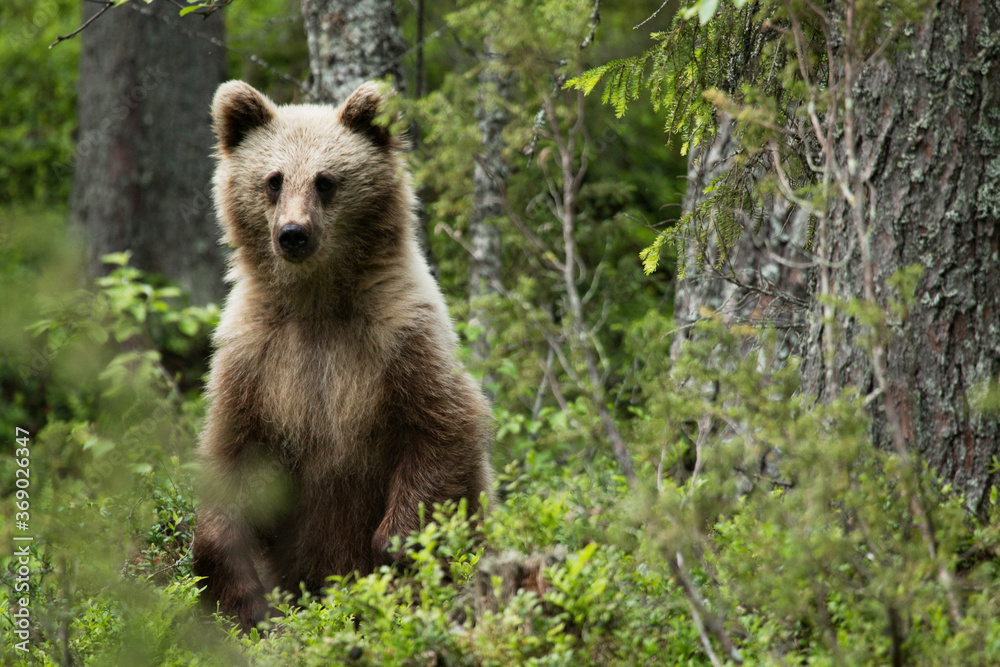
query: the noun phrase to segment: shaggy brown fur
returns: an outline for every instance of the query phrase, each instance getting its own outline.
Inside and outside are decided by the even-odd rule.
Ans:
[[[391,560],[386,551],[390,538],[419,528],[419,505],[464,498],[473,512],[491,485],[489,409],[481,390],[454,360],[455,338],[443,299],[415,242],[412,189],[389,131],[371,125],[382,99],[374,84],[362,85],[341,108],[307,105],[278,107],[244,82],[228,82],[216,92],[212,113],[219,142],[215,197],[226,240],[235,247],[229,279],[234,283],[217,331],[209,388],[211,403],[199,448],[207,474],[193,548],[195,574],[205,577],[208,603],[236,617],[245,632],[266,616],[265,592],[276,586],[291,592],[322,589],[328,576],[363,573]],[[291,223],[307,232],[306,258],[289,255],[278,234]]]

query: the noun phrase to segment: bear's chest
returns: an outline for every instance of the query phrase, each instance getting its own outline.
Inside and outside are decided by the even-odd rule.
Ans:
[[[261,409],[277,438],[281,457],[293,462],[308,452],[309,461],[325,461],[338,467],[351,463],[353,467],[376,456],[373,439],[386,415],[383,405],[385,366],[360,339],[347,336],[309,336],[293,330],[274,336],[260,352],[257,363],[263,387]]]

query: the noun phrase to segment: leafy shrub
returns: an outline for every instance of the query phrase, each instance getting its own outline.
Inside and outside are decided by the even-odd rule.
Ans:
[[[181,355],[204,347],[218,314],[214,308],[183,308],[176,303],[181,295],[175,287],[154,284],[127,263],[127,255],[107,258],[119,267],[97,281],[95,290],[67,289],[79,276],[72,261],[54,268],[63,257],[74,258],[73,245],[50,241],[36,224],[31,238],[14,235],[4,252],[27,258],[0,271],[3,286],[14,289],[21,299],[9,325],[25,327],[25,336],[5,341],[1,385],[14,402],[1,413],[10,433],[16,425],[29,431],[31,564],[31,655],[42,664],[65,663],[68,655],[97,664],[118,664],[128,654],[140,662],[190,664],[191,651],[213,643],[190,638],[202,631],[192,608],[196,586],[184,561],[190,541],[193,513],[190,452],[202,410],[200,393],[183,391],[184,373],[170,373],[162,361],[167,354]],[[6,456],[0,463],[6,502],[13,503],[14,460]],[[3,624],[8,660],[20,655],[12,625]],[[14,576],[16,561],[6,554],[0,561],[5,579]],[[40,247],[35,268],[23,249]],[[4,616],[10,621],[10,599],[4,590]],[[3,537],[10,541],[14,525],[4,526]]]
[[[165,345],[183,351],[214,324],[214,309],[186,309],[172,287],[150,284],[120,256],[117,268],[91,291],[44,303],[45,315],[30,328],[51,354],[43,383],[62,387],[33,444],[32,522],[38,538],[32,547],[33,655],[41,664],[56,664],[66,652],[79,662],[93,664],[289,664],[451,665],[708,664],[707,652],[755,663],[961,662],[974,646],[987,662],[1000,659],[996,563],[997,523],[980,524],[923,469],[912,475],[910,462],[872,449],[860,398],[848,395],[821,406],[797,392],[797,361],[782,362],[778,338],[706,321],[673,361],[667,353],[670,338],[651,336],[662,316],[651,314],[625,332],[626,346],[642,344],[649,353],[634,377],[647,401],[634,406],[636,447],[644,447],[641,489],[632,491],[608,460],[541,443],[574,439],[573,416],[549,410],[533,422],[499,406],[500,436],[509,456],[497,479],[498,500],[480,530],[438,508],[421,530],[404,541],[411,567],[335,579],[323,597],[278,598],[271,633],[239,637],[229,619],[212,620],[196,609],[196,583],[187,560],[194,519],[191,451],[202,403],[197,391],[181,392],[160,361]],[[919,497],[935,528],[933,557],[909,502]],[[3,638],[8,649],[17,640],[6,623]],[[5,577],[12,577],[13,561],[4,557]],[[71,360],[80,353],[92,358],[85,365]],[[86,374],[65,373],[63,363]]]

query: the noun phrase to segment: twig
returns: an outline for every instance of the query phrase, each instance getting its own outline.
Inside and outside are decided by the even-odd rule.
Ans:
[[[549,376],[551,372],[551,367],[554,361],[554,351],[550,348],[548,352],[547,358],[545,363],[542,367],[543,373],[543,379],[537,391],[533,402],[531,415],[533,422],[537,420],[541,410],[544,396],[549,386]]]
[[[552,370],[551,364],[543,366],[543,372],[552,390],[553,395],[562,410],[568,415],[572,415],[568,402],[561,390],[561,386]],[[576,428],[581,428],[576,418],[570,416],[570,423]],[[552,354],[553,348],[550,347],[550,355]]]
[[[111,8],[115,6],[116,2],[112,0],[105,3],[103,8],[79,27],[77,29],[66,35],[58,36],[56,40],[47,47],[50,49],[63,41],[73,38],[81,32]]]
[[[821,215],[812,204],[796,196],[790,182],[781,165],[781,159],[777,144],[773,139],[769,146],[772,156],[775,172],[778,177],[778,184],[781,191],[781,195],[790,202],[806,211],[811,215]]]
[[[672,573],[689,601],[696,624],[700,624],[699,632],[706,631],[712,635],[719,643],[729,660],[738,665],[743,664],[742,656],[726,632],[722,624],[715,615],[711,613],[692,582],[688,577],[684,569],[684,560],[681,552],[677,551],[674,558],[667,558]]]
[[[670,0],[665,0],[650,16],[640,23],[634,26],[633,31],[638,29],[656,17],[661,10],[668,4]]]
[[[549,353],[546,365],[543,365],[542,369],[550,387],[553,395],[559,405],[561,410],[569,416],[569,423],[575,429],[582,432],[584,428],[572,414],[569,404],[562,391],[561,386],[555,374],[552,369],[551,363],[553,355],[557,349],[550,339],[549,344]]]
[[[564,371],[575,384],[579,385],[583,384],[582,378],[578,375],[566,356],[561,343],[564,342],[557,340],[553,335],[546,333],[542,333],[548,343],[555,352],[560,364]]]
[[[714,667],[721,667],[722,664],[715,652],[703,621],[696,607],[693,602],[689,600],[689,607],[703,647],[710,661]]]
[[[173,563],[162,568],[146,576],[150,578],[169,570],[177,567],[182,563],[187,560],[191,553],[193,548],[193,539],[188,547],[187,551],[178,559]]]
[[[594,40],[600,19],[600,4],[601,0],[595,0],[590,18],[590,29],[589,33],[580,46],[580,50],[586,49]]]
[[[666,442],[661,447],[660,457],[657,465],[656,476],[656,486],[658,494],[663,492],[663,470],[667,449]]]
[[[800,70],[807,85],[808,99],[806,107],[812,129],[826,162],[823,172],[823,193],[830,191],[833,178],[840,178],[833,148],[834,134],[837,117],[837,105],[829,105],[825,132],[816,112],[817,92],[809,83],[805,42],[799,22],[786,1],[785,5],[792,23],[795,40],[796,57]],[[832,388],[839,384],[839,373],[834,361],[836,350],[834,342],[834,307],[828,298],[822,307],[823,312],[821,336],[823,352],[824,386]],[[824,258],[829,250],[827,216],[825,210],[817,213],[817,255]],[[819,295],[833,296],[829,264],[819,264]],[[822,11],[812,8],[820,16],[826,41],[828,62],[833,63],[832,43],[827,27],[828,19]],[[838,89],[837,68],[828,67],[827,92],[834,97]],[[845,255],[845,263],[850,255]],[[775,162],[779,168],[781,162]]]
[[[435,234],[443,231],[464,249],[469,254],[470,258],[474,258],[476,255],[472,247],[463,239],[461,237],[460,233],[454,230],[451,226],[444,222],[439,222],[435,227]]]
[[[590,286],[587,291],[583,296],[581,300],[584,305],[588,303],[596,293],[602,271],[606,264],[606,259],[609,252],[610,245],[610,241],[607,241],[604,254],[595,269],[595,273]]]
[[[445,29],[444,27],[439,28],[406,51],[393,61],[385,66],[381,71],[371,76],[371,78],[380,78],[390,71],[397,65],[401,63],[405,58],[416,51],[422,52],[423,48],[426,44],[439,36]]]
[[[697,436],[695,442],[696,458],[694,468],[689,483],[689,488],[681,502],[681,508],[685,505],[692,496],[695,490],[697,480],[704,463],[703,451],[709,435],[711,427],[711,415],[703,415],[697,422]]]
[[[770,242],[768,242],[768,250],[770,258],[779,264],[786,267],[799,270],[808,270],[818,266],[824,266],[828,268],[843,269],[847,264],[847,259],[836,262],[829,261],[811,253],[810,261],[806,262],[796,262],[780,255],[770,248]],[[805,254],[808,252],[799,247],[795,248],[800,252]],[[848,258],[851,253],[847,253]]]
[[[164,15],[153,12],[150,8],[131,2],[128,6],[144,15],[152,17],[169,25],[174,29],[189,37],[203,40],[217,47],[235,54],[241,58],[248,61],[269,72],[275,76],[295,86],[300,92],[307,93],[308,89],[304,82],[276,69],[266,61],[254,54],[241,51],[228,45],[224,40],[192,30]]]
[[[139,497],[130,509],[129,513],[126,518],[128,529],[130,539],[133,535],[131,521],[134,511],[140,502],[143,500],[144,494],[140,493]]]
[[[789,481],[780,479],[764,474],[748,471],[741,467],[737,466],[732,469],[749,478],[753,478],[760,481],[769,483],[778,487],[788,489],[795,488],[795,484]]]
[[[637,478],[628,448],[608,408],[606,394],[594,348],[587,339],[583,309],[574,271],[577,251],[575,233],[576,218],[575,202],[586,167],[585,161],[578,172],[574,167],[576,139],[583,127],[583,116],[582,91],[578,91],[577,120],[567,131],[565,138],[561,135],[551,97],[544,97],[543,104],[559,155],[563,186],[561,206],[564,255],[563,266],[563,279],[573,338],[583,355],[590,385],[587,391],[603,425],[614,456],[630,486],[636,486]]]
[[[512,209],[508,198],[504,180],[490,168],[478,155],[473,158],[498,188],[502,207],[510,220],[518,229],[535,249],[542,264],[550,270],[560,273],[564,272],[564,267],[552,259],[555,255],[542,239],[537,236]]]

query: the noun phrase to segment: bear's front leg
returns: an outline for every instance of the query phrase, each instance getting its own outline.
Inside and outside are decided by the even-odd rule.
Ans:
[[[480,511],[480,493],[489,490],[489,478],[484,462],[485,454],[477,448],[425,440],[415,442],[411,439],[400,456],[391,478],[385,515],[371,539],[375,566],[388,565],[403,561],[403,553],[390,554],[389,549],[392,537],[397,535],[404,538],[412,532],[420,529],[420,506],[425,506],[425,516],[429,518],[435,504],[451,500],[458,502],[463,498],[467,500],[467,512],[470,517]]]
[[[240,519],[210,507],[203,507],[198,514],[193,546],[193,569],[195,576],[204,577],[202,599],[212,611],[219,610],[234,617],[243,633],[247,633],[259,623],[267,618],[268,606],[265,599],[265,593],[254,564],[254,556],[259,547],[253,530]]]
[[[256,561],[262,552],[262,528],[272,524],[279,509],[275,496],[285,485],[280,467],[263,455],[262,429],[251,416],[253,411],[235,402],[232,393],[223,393],[212,406],[202,434],[200,457],[204,469],[201,484],[201,498],[193,544],[193,570],[196,575],[204,577],[202,599],[211,611],[218,610],[234,617],[243,632],[247,633],[268,615],[264,589],[256,568]]]
[[[490,494],[492,474],[488,453],[490,440],[490,408],[479,387],[468,374],[460,372],[431,325],[408,330],[398,341],[398,353],[386,377],[386,404],[392,416],[385,434],[389,455],[392,462],[385,515],[371,539],[375,565],[390,563],[403,557],[388,555],[387,548],[394,534],[403,537],[420,528],[420,505],[425,506],[428,517],[436,502],[467,500],[467,512],[472,515],[480,511],[480,493]]]

